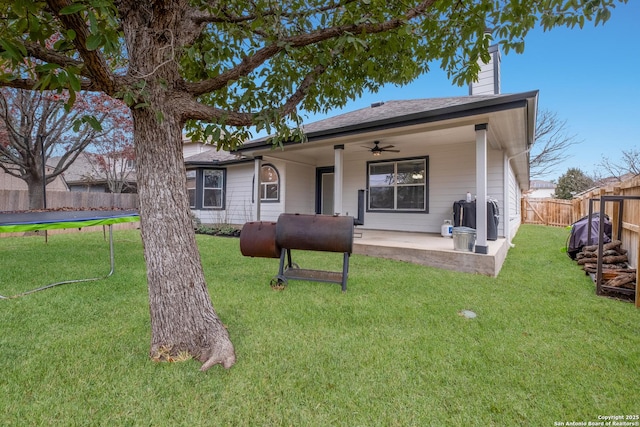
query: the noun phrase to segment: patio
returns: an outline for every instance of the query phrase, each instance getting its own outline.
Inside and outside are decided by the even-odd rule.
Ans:
[[[440,234],[357,229],[353,247],[353,253],[375,257],[385,258],[462,272],[481,274],[495,277],[499,273],[508,251],[509,245],[505,238],[499,238],[495,241],[488,241],[488,254],[479,254],[454,250],[453,238],[440,236]]]

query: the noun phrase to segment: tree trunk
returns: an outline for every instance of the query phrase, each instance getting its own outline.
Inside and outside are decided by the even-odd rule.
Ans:
[[[164,111],[164,118],[160,122],[152,108],[132,109],[137,161],[137,175],[140,206],[141,228],[147,271],[152,333],[150,355],[155,360],[168,360],[180,354],[187,353],[204,363],[201,369],[205,370],[218,363],[229,369],[235,362],[234,349],[225,327],[219,319],[212,305],[207,289],[191,219],[186,186],[186,176],[182,153],[182,127],[176,114],[172,117],[169,111]]]
[[[122,7],[123,28],[130,60],[130,75],[145,80],[144,90],[135,95],[145,104],[132,107],[142,237],[146,262],[151,321],[151,341],[150,356],[155,360],[170,360],[185,353],[203,362],[201,370],[205,370],[218,363],[229,369],[235,362],[235,353],[226,328],[217,316],[209,296],[193,229],[186,185],[186,175],[182,151],[183,110],[173,95],[181,90],[182,81],[172,46],[184,44],[183,13],[188,1],[183,0],[183,5],[165,8],[163,2],[154,2],[146,7],[139,7],[133,2],[127,2],[128,7]]]
[[[26,181],[28,188],[29,209],[33,210],[45,208],[44,203],[43,185],[41,179],[32,177]]]

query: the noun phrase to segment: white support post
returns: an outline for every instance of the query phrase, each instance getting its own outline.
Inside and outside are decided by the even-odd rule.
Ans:
[[[481,254],[488,254],[487,231],[487,139],[487,135],[488,123],[475,125],[476,141],[476,234],[476,241],[475,252]]]
[[[261,175],[262,157],[257,155],[254,159],[254,187],[253,191],[254,197],[254,204],[253,215],[255,221],[261,221],[261,182],[260,177]]]
[[[344,145],[335,145],[334,148],[334,215],[341,215],[343,212],[343,208],[342,204],[343,200],[343,165],[344,149]]]

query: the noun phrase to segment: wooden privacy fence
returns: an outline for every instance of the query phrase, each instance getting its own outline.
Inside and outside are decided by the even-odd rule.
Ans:
[[[531,224],[541,224],[553,226],[566,226],[575,223],[573,202],[571,200],[551,199],[523,198],[521,211],[522,213],[522,223]]]
[[[621,241],[621,248],[626,250],[629,264],[637,270],[640,260],[640,176],[614,185],[595,189],[569,201],[552,199],[522,199],[522,223],[535,224],[543,224],[557,226],[568,226],[589,214],[590,205],[593,213],[599,213],[601,208],[600,204],[604,199],[604,212],[611,220],[613,232],[612,239]],[[636,306],[640,308],[640,292],[637,279],[635,302]]]
[[[540,224],[564,227],[572,224],[589,213],[589,200],[598,199],[602,196],[640,196],[640,176],[611,186],[599,188],[583,194],[571,200],[554,199],[522,198],[521,203],[521,223],[526,224]],[[630,201],[624,205],[624,220],[623,228],[630,229],[640,227],[640,207],[637,202]],[[607,206],[606,213],[611,217],[617,214],[617,207],[611,207]],[[597,203],[595,203],[595,211],[599,210]]]
[[[138,194],[132,194],[103,193],[93,192],[47,191],[47,208],[74,208],[78,209],[87,208],[105,208],[138,209]],[[28,190],[0,190],[0,211],[20,211],[29,209]]]

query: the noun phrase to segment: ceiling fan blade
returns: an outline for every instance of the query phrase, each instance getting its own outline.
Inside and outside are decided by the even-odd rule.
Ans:
[[[392,148],[395,146],[393,145],[388,145],[384,147],[380,147],[380,149],[385,150],[390,149],[388,148]]]
[[[399,150],[383,149],[380,150],[382,151],[389,152],[393,152],[398,153],[401,151]]]

